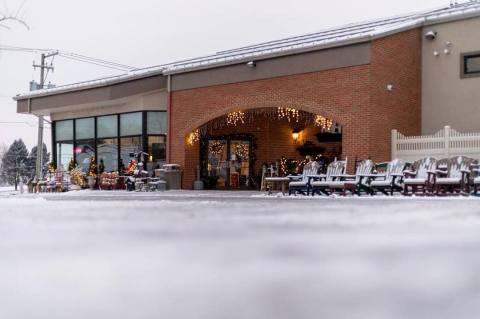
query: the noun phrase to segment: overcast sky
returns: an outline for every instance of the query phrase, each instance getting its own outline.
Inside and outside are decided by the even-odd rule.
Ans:
[[[217,51],[319,30],[323,28],[447,5],[450,1],[442,0],[354,0],[332,1],[304,0],[287,1],[271,0],[177,0],[173,1],[141,0],[132,1],[120,0],[88,0],[76,1],[54,0],[26,0],[23,12],[31,30],[12,24],[12,30],[0,29],[0,44],[37,48],[48,48],[59,49],[139,67],[148,66],[209,54]],[[27,122],[18,124],[0,123],[0,143],[10,144],[15,138],[22,138],[29,148],[36,143],[37,125],[34,116],[16,115],[16,104],[10,97],[28,90],[29,81],[39,78],[39,73],[32,70],[32,62],[40,58],[34,54],[0,51],[0,105],[2,112],[0,121]],[[59,85],[116,74],[116,71],[58,58],[54,61],[55,73],[47,80]],[[23,0],[5,0],[8,10],[14,11]],[[50,144],[50,130],[46,131],[45,141]]]

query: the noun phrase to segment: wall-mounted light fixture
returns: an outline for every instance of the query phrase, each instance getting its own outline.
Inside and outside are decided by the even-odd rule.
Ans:
[[[251,61],[247,63],[247,66],[251,68],[255,68],[256,66],[256,62],[255,61]]]
[[[388,84],[387,86],[387,90],[390,92],[393,91],[393,85],[392,84]]]
[[[429,31],[424,35],[426,39],[432,41],[436,39],[437,37],[437,32],[432,30],[430,31]]]
[[[295,143],[297,143],[299,139],[300,135],[300,133],[301,131],[297,129],[294,129],[292,133],[292,137]]]

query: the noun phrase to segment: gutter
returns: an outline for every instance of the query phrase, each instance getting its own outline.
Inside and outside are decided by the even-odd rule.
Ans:
[[[167,80],[168,103],[167,106],[167,163],[171,163],[171,150],[172,136],[171,132],[172,114],[171,109],[172,111],[172,100],[171,79],[172,75],[168,75]]]

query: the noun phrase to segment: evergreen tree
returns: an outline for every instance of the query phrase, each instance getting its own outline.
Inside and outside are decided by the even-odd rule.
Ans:
[[[2,159],[1,171],[2,179],[7,183],[11,185],[17,183],[20,177],[25,180],[28,175],[28,151],[23,141],[20,139],[14,141],[10,146],[7,151],[4,155]]]
[[[36,166],[37,152],[37,146],[34,146],[31,151],[28,157],[27,163],[28,176],[30,177],[34,177],[35,175]],[[46,172],[47,163],[48,164],[50,160],[50,153],[48,153],[46,144],[44,142],[43,145],[43,158],[42,162],[43,174],[44,176]]]
[[[6,182],[3,178],[2,174],[1,173],[1,162],[4,157],[4,156],[7,151],[7,146],[5,144],[1,144],[0,147],[0,186],[6,184]]]

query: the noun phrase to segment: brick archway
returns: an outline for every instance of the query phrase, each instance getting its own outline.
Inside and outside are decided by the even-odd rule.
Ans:
[[[202,115],[202,117],[194,121],[189,122],[187,127],[186,125],[180,134],[182,134],[186,137],[193,131],[207,123],[222,117],[231,112],[239,111],[239,110],[247,112],[252,110],[261,109],[276,109],[279,107],[289,107],[301,111],[313,114],[317,114],[329,119],[333,120],[333,122],[339,124],[343,126],[341,119],[335,118],[339,115],[332,112],[330,112],[329,108],[323,107],[317,107],[313,105],[309,105],[297,103],[289,103],[287,104],[275,102],[276,103],[266,103],[260,106],[256,105],[227,106],[223,109],[216,110],[213,112],[209,112]]]
[[[172,92],[170,113],[172,117],[171,130],[170,162],[181,164],[184,168],[184,188],[190,189],[195,179],[198,156],[194,155],[200,151],[195,150],[186,152],[185,143],[185,138],[191,131],[209,121],[232,111],[268,107],[274,108],[283,107],[290,107],[327,117],[341,124],[343,128],[343,156],[363,158],[376,156],[371,147],[371,124],[369,66],[359,66],[346,69],[328,71],[261,80]],[[389,154],[381,154],[380,158],[384,161]]]
[[[223,114],[198,127],[194,127],[185,137],[185,157],[188,164],[200,165],[202,173],[202,180],[207,181],[212,176],[223,176],[217,187],[223,188],[229,185],[230,173],[236,174],[242,172],[239,176],[243,182],[240,187],[245,186],[254,187],[260,185],[262,166],[276,163],[282,158],[293,161],[302,162],[306,155],[316,156],[321,154],[326,162],[342,157],[341,125],[322,115],[292,108],[285,110],[284,117],[280,116],[278,108],[271,107],[264,108],[236,109],[230,112],[237,114],[238,122],[228,122],[228,114]],[[232,140],[234,146],[241,141],[246,141],[250,147],[248,159],[248,170],[243,166],[246,162],[240,163],[244,169],[225,172],[225,166],[219,168],[214,164],[210,165],[208,151],[210,143],[224,143],[225,147],[221,153],[222,161],[226,161],[231,165],[237,165],[230,161],[230,152],[236,152],[230,146]],[[314,123],[318,115],[324,121],[324,125]],[[298,130],[298,139],[294,139],[292,134]],[[328,133],[332,134],[320,136],[319,133]],[[244,183],[248,180],[248,184]]]

